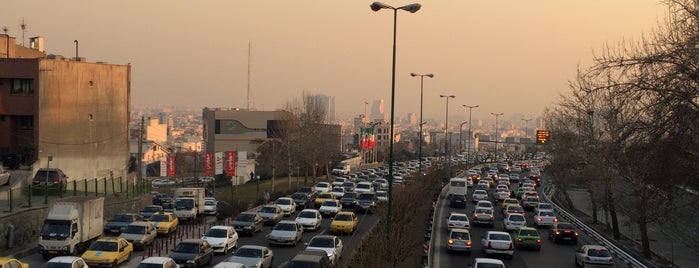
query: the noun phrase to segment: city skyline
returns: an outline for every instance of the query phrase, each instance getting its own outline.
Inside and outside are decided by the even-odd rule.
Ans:
[[[109,2],[74,1],[49,2],[29,1],[9,1],[0,12],[0,26],[9,27],[8,34],[17,37],[20,45],[22,37],[45,36],[47,53],[72,57],[75,53],[75,40],[79,40],[79,54],[90,61],[132,65],[132,106],[235,107],[244,108],[248,105],[257,110],[275,110],[306,92],[336,97],[335,118],[348,119],[364,113],[364,100],[384,99],[386,107],[390,107],[391,15],[383,12],[375,13],[368,8],[371,1],[346,3],[332,2],[319,5],[314,1],[274,2],[237,2],[131,1]],[[590,65],[594,52],[623,40],[637,40],[652,30],[667,8],[658,1],[627,0],[610,2],[590,1],[575,3],[544,1],[536,4],[515,2],[491,3],[420,1],[422,9],[414,14],[399,12],[397,34],[396,117],[418,112],[420,82],[409,73],[434,73],[436,77],[425,79],[425,118],[441,119],[445,110],[439,94],[456,95],[451,113],[455,119],[469,114],[461,105],[480,105],[473,113],[473,119],[487,120],[490,112],[500,112],[517,117],[537,117],[567,89],[568,81],[574,79],[576,69]],[[250,63],[250,102],[247,102],[248,59]],[[27,26],[26,34],[20,30],[18,24],[23,19]],[[408,4],[385,2],[392,5]]]

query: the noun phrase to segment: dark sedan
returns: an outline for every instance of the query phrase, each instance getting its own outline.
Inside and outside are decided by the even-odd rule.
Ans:
[[[571,223],[565,222],[555,222],[549,230],[548,238],[552,240],[554,243],[565,242],[569,242],[573,244],[577,244],[577,241],[579,234],[575,229],[575,228]]]
[[[180,267],[199,267],[211,264],[213,256],[213,249],[207,241],[202,239],[186,239],[177,244],[175,248],[171,250],[169,257],[173,259]]]
[[[358,201],[357,199],[359,195],[358,193],[354,192],[345,192],[345,193],[341,199],[342,207],[345,208],[354,208],[358,205]]]
[[[121,234],[127,227],[131,223],[139,220],[139,216],[137,214],[129,213],[123,213],[121,214],[117,214],[112,217],[104,226],[103,230],[105,235],[110,236],[117,236]]]
[[[298,210],[302,210],[306,208],[312,208],[310,204],[311,204],[308,194],[301,192],[297,192],[293,194],[292,194],[291,198],[293,199],[296,204],[296,209]]]
[[[466,208],[467,199],[466,196],[467,195],[455,193],[450,196],[450,207],[455,208],[457,207]]]
[[[242,212],[235,217],[232,223],[232,225],[237,232],[242,234],[243,233],[251,235],[257,232],[261,232],[263,228],[263,220],[258,213],[246,212]]]

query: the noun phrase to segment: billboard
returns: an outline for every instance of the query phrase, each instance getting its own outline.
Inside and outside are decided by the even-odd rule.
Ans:
[[[236,151],[227,151],[226,154],[226,176],[230,176],[232,177],[236,176],[236,161],[237,163],[236,155]]]
[[[175,175],[175,164],[176,160],[175,155],[170,155],[169,157],[168,155],[167,172],[167,176],[172,177],[176,176]]]
[[[215,173],[216,175],[223,174],[223,153],[221,152],[216,152],[215,155]]]
[[[204,163],[205,171],[205,175],[208,176],[212,176],[214,172],[214,157],[213,152],[206,152],[204,156],[205,156]]]
[[[544,145],[549,143],[550,133],[550,131],[548,130],[537,130],[536,133],[536,144]]]

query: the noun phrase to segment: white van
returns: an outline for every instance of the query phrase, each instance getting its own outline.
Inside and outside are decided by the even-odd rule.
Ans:
[[[465,178],[451,178],[449,182],[448,193],[449,197],[453,194],[458,193],[466,195],[467,194],[468,186],[467,179]]]

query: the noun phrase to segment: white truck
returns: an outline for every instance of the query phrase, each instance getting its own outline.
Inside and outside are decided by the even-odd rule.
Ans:
[[[191,220],[196,220],[198,216],[202,215],[205,211],[205,188],[176,188],[173,193],[174,201],[174,212],[180,221]]]
[[[346,164],[341,164],[331,170],[331,174],[334,175],[345,175],[349,174],[351,169],[350,165]]]
[[[102,234],[104,220],[103,222],[104,197],[90,197],[74,196],[57,200],[51,207],[42,227],[39,239],[39,253],[47,260],[53,256],[62,255],[77,255],[82,253],[88,248],[92,241],[96,240]]]

